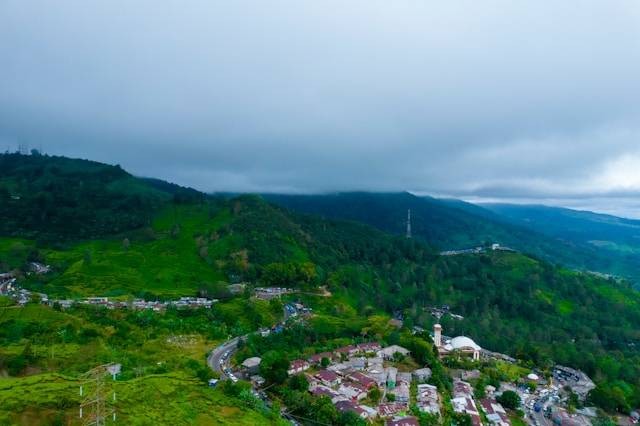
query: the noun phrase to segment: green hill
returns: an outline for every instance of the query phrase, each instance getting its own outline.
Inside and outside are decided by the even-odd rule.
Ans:
[[[415,210],[415,233],[430,232],[431,237],[409,239],[364,224],[295,212],[250,195],[230,198],[175,197],[168,184],[139,180],[119,171],[117,181],[144,188],[145,197],[157,200],[143,209],[146,219],[138,224],[126,222],[130,228],[95,226],[92,232],[101,231],[100,237],[82,238],[82,234],[72,234],[60,245],[48,229],[28,228],[28,221],[0,240],[0,263],[26,271],[25,261],[35,257],[53,266],[53,272],[46,275],[24,275],[19,282],[26,287],[62,297],[84,295],[144,295],[166,297],[204,293],[224,299],[209,316],[195,318],[137,314],[120,318],[74,312],[74,343],[84,348],[92,342],[101,342],[106,351],[88,352],[87,359],[97,361],[107,352],[129,359],[127,366],[153,361],[159,348],[152,342],[160,336],[193,333],[211,340],[273,323],[278,306],[256,305],[243,295],[231,297],[225,285],[241,280],[252,285],[274,285],[292,287],[308,293],[318,293],[318,286],[326,286],[332,296],[304,298],[322,314],[313,324],[312,338],[321,341],[329,336],[359,335],[364,319],[402,313],[406,325],[432,326],[429,306],[447,304],[465,319],[458,322],[446,320],[443,325],[449,334],[465,333],[489,349],[505,352],[546,369],[555,361],[585,370],[599,385],[592,402],[610,410],[625,410],[640,403],[640,294],[625,283],[577,272],[523,254],[496,252],[481,255],[439,256],[432,246],[438,241],[461,244],[492,230],[507,238],[507,228],[487,222],[476,231],[467,211],[428,200],[440,210],[429,210],[418,197],[391,195],[384,199],[386,226],[402,227],[407,207]],[[0,352],[5,364],[31,358],[26,345],[62,339],[59,327],[49,328],[50,320],[36,319],[30,326],[7,314],[0,315]],[[361,204],[341,204],[345,214],[355,219],[371,207],[365,196]],[[141,358],[132,342],[137,340],[150,342]],[[80,332],[95,323],[107,326],[102,333]],[[57,370],[36,356],[34,365],[46,371]],[[460,229],[458,236],[449,236],[438,227]],[[101,189],[112,192],[114,179],[106,179]],[[108,211],[106,205],[91,201],[98,210]],[[207,334],[212,320],[217,334]],[[110,196],[127,197],[126,190]],[[185,367],[176,362],[175,369],[184,372]],[[399,219],[389,219],[400,209]],[[401,205],[398,197],[411,201]],[[55,230],[63,236],[66,228]],[[493,238],[507,245],[510,241]],[[48,168],[45,157],[41,166]],[[437,218],[445,216],[440,226]]]
[[[440,250],[464,249],[495,242],[547,261],[582,270],[589,270],[620,275],[636,282],[640,282],[640,259],[627,253],[604,250],[606,244],[584,238],[572,238],[560,231],[567,222],[560,221],[550,224],[550,233],[541,222],[538,226],[518,220],[510,220],[504,209],[493,208],[488,209],[458,200],[442,199],[415,196],[408,193],[340,193],[323,195],[264,195],[267,200],[292,210],[334,218],[363,222],[395,235],[405,234],[407,209],[411,209],[413,237],[424,241]],[[625,232],[625,241],[634,240],[636,231],[627,223],[625,228],[617,227],[618,235]],[[588,225],[585,221],[582,234],[587,233]],[[599,226],[594,222],[594,229]]]
[[[620,254],[635,255],[640,252],[640,220],[627,219],[614,216],[570,209],[537,205],[484,204],[485,208],[500,215],[504,219],[521,226],[526,227],[551,237],[582,244],[587,244],[609,250],[614,254]]]
[[[58,243],[70,240],[94,238],[139,228],[148,225],[156,210],[174,199],[181,201],[202,197],[196,191],[178,188],[174,185],[161,185],[135,178],[117,166],[112,166],[91,161],[39,155],[6,154],[0,155],[0,235],[25,237]]]

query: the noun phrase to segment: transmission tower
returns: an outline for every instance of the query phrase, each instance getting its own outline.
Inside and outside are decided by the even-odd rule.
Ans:
[[[79,409],[79,417],[83,425],[90,426],[102,426],[106,425],[108,421],[115,422],[116,418],[115,404],[116,398],[115,392],[107,382],[109,376],[115,377],[120,371],[120,364],[106,364],[94,368],[81,376],[80,395],[82,399]]]
[[[411,211],[409,208],[407,214],[406,233],[406,238],[408,239],[412,238],[411,223]]]

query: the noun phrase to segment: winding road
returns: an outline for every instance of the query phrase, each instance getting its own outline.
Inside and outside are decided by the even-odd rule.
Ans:
[[[230,378],[226,371],[229,367],[229,360],[233,354],[237,349],[240,338],[246,338],[248,335],[233,338],[212,350],[207,360],[209,367],[220,374],[220,378]],[[228,351],[228,356],[224,356]]]

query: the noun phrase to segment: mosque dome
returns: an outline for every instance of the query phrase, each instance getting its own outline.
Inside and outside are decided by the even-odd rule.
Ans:
[[[471,338],[464,336],[459,336],[452,339],[449,343],[451,350],[461,350],[470,349],[480,351],[481,347],[474,342]]]

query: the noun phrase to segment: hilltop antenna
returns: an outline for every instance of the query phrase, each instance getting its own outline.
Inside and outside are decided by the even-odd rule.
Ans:
[[[105,378],[111,376],[115,379],[121,368],[120,364],[107,364],[96,367],[81,376],[80,395],[82,399],[79,409],[79,416],[83,425],[90,426],[102,426],[106,425],[109,418],[114,422],[116,421],[116,412],[114,406],[116,399],[115,389],[110,392],[105,383]]]
[[[406,227],[407,225],[406,232],[406,238],[408,239],[412,238],[411,223],[411,211],[412,210],[408,209],[407,216],[407,220]]]

